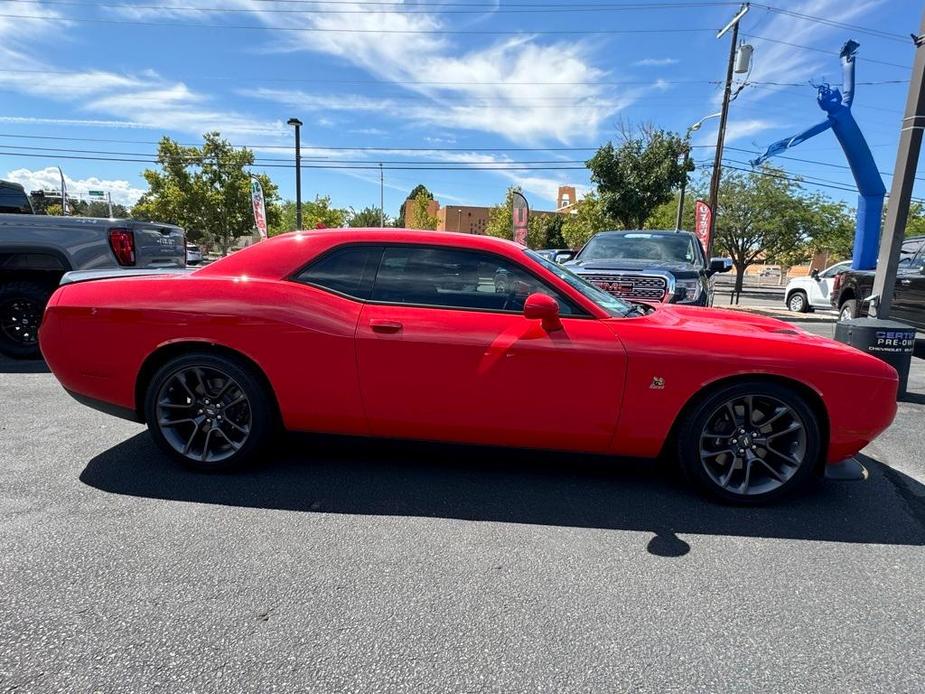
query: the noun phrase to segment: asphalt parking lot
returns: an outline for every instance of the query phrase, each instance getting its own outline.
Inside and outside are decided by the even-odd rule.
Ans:
[[[925,359],[914,359],[910,396],[892,428],[863,452],[869,480],[824,484],[797,499],[764,510],[728,508],[703,501],[658,465],[562,455],[308,437],[289,437],[255,470],[230,477],[187,473],[157,451],[141,426],[104,416],[73,402],[41,364],[0,360],[0,689],[7,691],[582,691],[921,691],[925,671]],[[833,323],[813,321],[804,328],[831,335]]]

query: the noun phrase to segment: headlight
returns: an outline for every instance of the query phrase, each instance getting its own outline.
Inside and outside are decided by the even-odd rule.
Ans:
[[[693,278],[689,279],[676,279],[675,284],[675,299],[677,303],[692,303],[699,299],[702,292],[702,286],[699,278]]]

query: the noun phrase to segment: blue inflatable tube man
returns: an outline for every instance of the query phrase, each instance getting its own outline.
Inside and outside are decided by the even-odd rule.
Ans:
[[[855,54],[860,44],[850,40],[843,47],[840,54],[843,70],[843,85],[841,91],[826,84],[818,87],[817,101],[820,107],[827,115],[826,120],[792,137],[773,143],[763,155],[751,162],[753,166],[759,165],[767,159],[801,143],[829,129],[833,131],[844,151],[859,191],[852,268],[860,270],[869,270],[875,268],[879,243],[881,216],[886,189],[865,139],[851,112],[855,89]]]

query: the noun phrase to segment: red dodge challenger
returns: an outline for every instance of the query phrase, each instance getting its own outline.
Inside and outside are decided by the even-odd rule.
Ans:
[[[665,452],[676,455],[690,479],[704,491],[729,502],[757,503],[778,497],[862,449],[891,423],[896,411],[897,374],[890,366],[861,352],[774,319],[712,309],[624,303],[528,249],[500,239],[442,232],[350,229],[290,233],[265,241],[190,273],[74,281],[59,288],[49,302],[40,333],[41,350],[61,384],[80,402],[146,424],[162,449],[197,469],[221,470],[253,460],[279,427],[291,430],[550,449],[653,458]],[[557,387],[550,375],[567,374],[568,382]]]

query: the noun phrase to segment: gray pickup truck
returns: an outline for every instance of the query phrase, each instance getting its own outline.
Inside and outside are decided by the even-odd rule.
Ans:
[[[2,181],[0,185],[0,353],[16,358],[36,358],[40,356],[37,339],[37,330],[48,299],[65,273],[74,270],[97,270],[109,268],[169,268],[184,267],[186,263],[185,236],[183,229],[173,225],[122,219],[107,219],[34,215],[27,195],[21,185]]]

